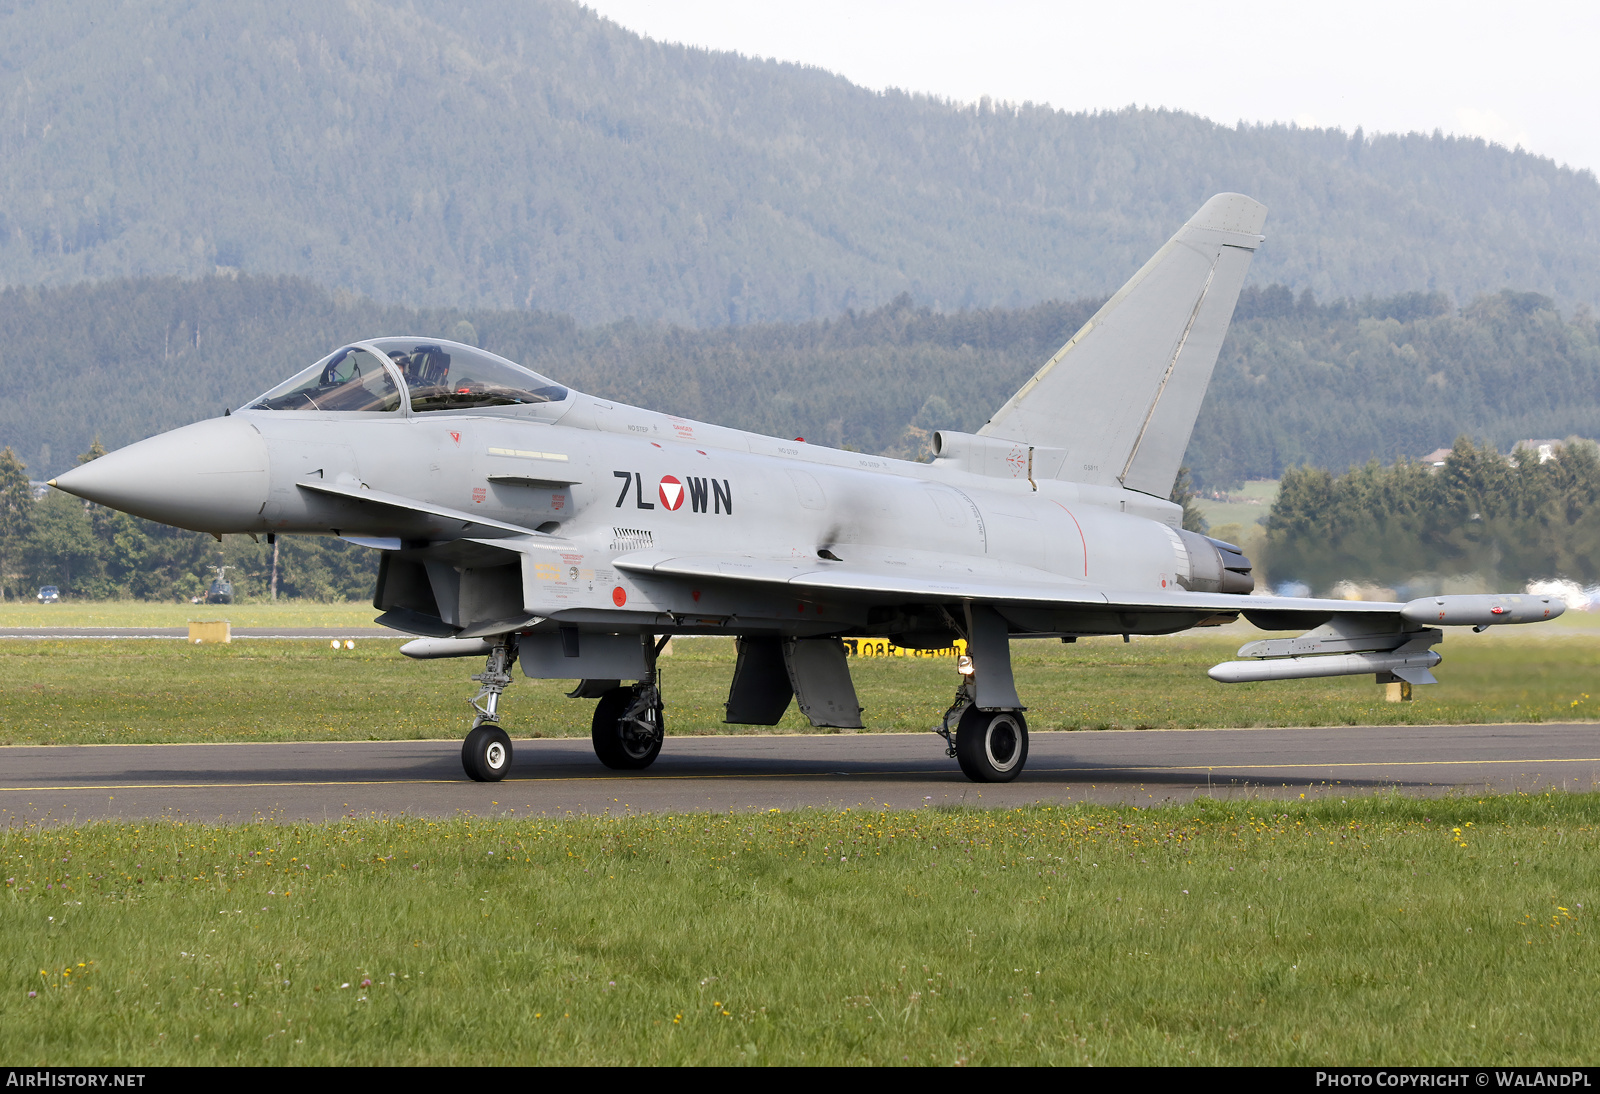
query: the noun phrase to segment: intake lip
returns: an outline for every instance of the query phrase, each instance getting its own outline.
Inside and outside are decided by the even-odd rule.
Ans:
[[[79,466],[51,480],[51,486],[87,500],[168,525],[216,534],[259,530],[269,487],[269,458],[267,446],[258,429],[243,418],[229,416],[196,423],[136,443]]]

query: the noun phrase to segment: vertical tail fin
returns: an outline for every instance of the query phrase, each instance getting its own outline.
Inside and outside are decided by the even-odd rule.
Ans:
[[[1123,487],[1162,497],[1170,492],[1187,445],[1265,219],[1266,207],[1245,195],[1226,193],[1212,197],[978,432],[982,435],[1065,450],[1065,458],[1056,477],[1091,484]]]

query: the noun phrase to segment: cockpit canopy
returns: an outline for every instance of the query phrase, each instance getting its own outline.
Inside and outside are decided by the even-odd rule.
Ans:
[[[397,337],[362,341],[340,349],[251,402],[244,409],[341,412],[393,412],[406,403],[414,414],[557,403],[568,398],[568,390],[521,366],[487,352],[455,342]]]

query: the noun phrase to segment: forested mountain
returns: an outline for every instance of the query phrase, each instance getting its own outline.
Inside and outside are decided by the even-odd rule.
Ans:
[[[1333,298],[1414,291],[1445,293],[1459,304],[1510,285],[1572,304],[1600,301],[1600,188],[1594,176],[1476,140],[1218,124],[1177,112],[1137,110],[1073,115],[1031,105],[966,107],[902,93],[872,93],[824,71],[651,42],[564,0],[355,0],[318,4],[173,0],[15,0],[0,7],[0,284],[54,284],[139,274],[203,275],[218,266],[288,275],[410,306],[541,309],[592,324],[628,317],[698,326],[806,319],[879,306],[899,294],[943,312],[1110,293],[1213,192],[1239,189],[1272,208],[1254,278]]]
[[[1319,305],[1307,294],[1297,299],[1281,286],[1243,294],[1187,455],[1202,482],[1219,483],[1275,477],[1291,466],[1307,465],[1339,471],[1375,458],[1387,464],[1403,456],[1419,457],[1469,434],[1506,451],[1515,441],[1533,438],[1600,437],[1600,327],[1586,306],[1565,319],[1546,296],[1508,290],[1475,299],[1458,309],[1443,295],[1414,293]]]
[[[328,292],[300,279],[241,277],[127,279],[60,288],[0,291],[0,444],[18,451],[35,479],[61,472],[98,436],[110,448],[236,407],[349,339],[401,332],[474,342],[584,391],[690,417],[762,432],[916,458],[934,428],[976,429],[1094,312],[1096,299],[940,314],[906,300],[825,320],[698,329],[626,321],[593,327],[535,311],[416,310]],[[1305,464],[1339,470],[1370,460],[1424,455],[1466,433],[1505,450],[1520,438],[1600,435],[1600,328],[1587,308],[1565,318],[1547,297],[1507,290],[1455,308],[1441,295],[1415,294],[1328,302],[1274,286],[1244,291],[1187,457],[1199,485],[1223,486]]]

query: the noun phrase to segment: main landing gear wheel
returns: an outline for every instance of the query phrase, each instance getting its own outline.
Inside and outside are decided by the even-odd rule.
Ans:
[[[956,734],[955,750],[959,765],[968,778],[975,782],[999,783],[1012,781],[1020,774],[1026,762],[1028,747],[1026,722],[1022,714],[1016,711],[988,711],[969,706],[961,715]]]
[[[661,750],[664,733],[663,709],[657,689],[620,686],[606,691],[596,705],[592,725],[592,741],[596,756],[607,767],[618,770],[639,770],[652,765]]]
[[[496,782],[502,780],[509,769],[512,758],[512,746],[508,735],[496,724],[483,724],[471,730],[465,739],[462,750],[462,762],[467,775],[473,780],[479,782]]]

